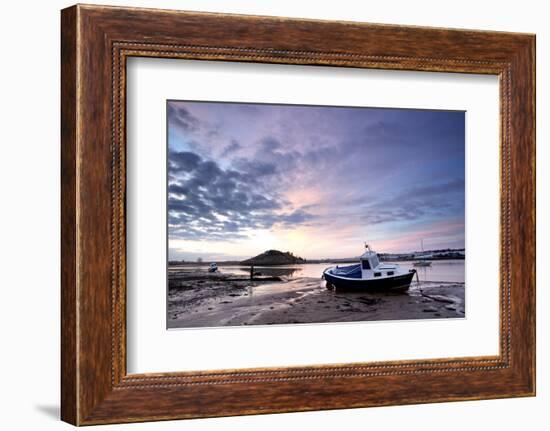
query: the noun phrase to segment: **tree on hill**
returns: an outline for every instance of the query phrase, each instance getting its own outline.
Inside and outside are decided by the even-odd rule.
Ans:
[[[296,264],[303,263],[307,262],[303,258],[296,256],[291,252],[282,252],[278,250],[267,250],[267,251],[254,257],[241,262],[241,264],[246,265],[275,265]]]

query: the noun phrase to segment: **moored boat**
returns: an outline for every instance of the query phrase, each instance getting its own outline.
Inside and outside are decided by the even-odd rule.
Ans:
[[[359,257],[360,263],[347,266],[336,266],[325,269],[322,277],[327,281],[327,288],[332,288],[344,290],[362,290],[385,291],[403,291],[408,289],[413,278],[416,273],[415,269],[407,270],[396,264],[380,263],[377,253],[371,250],[367,244],[365,244],[366,251]]]
[[[431,255],[432,254],[426,255],[424,251],[423,241],[421,238],[421,245],[422,255],[418,256],[415,256],[415,259],[417,259],[413,264],[413,266],[420,267],[424,267],[431,266],[432,261],[428,260],[433,256]]]

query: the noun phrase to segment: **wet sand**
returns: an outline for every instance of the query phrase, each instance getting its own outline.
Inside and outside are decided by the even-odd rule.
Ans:
[[[304,277],[274,281],[273,277],[251,281],[240,275],[225,273],[211,273],[195,270],[172,271],[169,276],[168,311],[168,328],[215,327],[228,326],[344,322],[390,320],[454,318],[465,318],[465,304],[464,283],[446,282],[423,282],[419,285],[414,281],[407,293],[360,292],[345,292],[326,290],[324,279]]]

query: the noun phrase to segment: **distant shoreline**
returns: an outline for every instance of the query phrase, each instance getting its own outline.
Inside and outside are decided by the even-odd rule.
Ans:
[[[200,262],[192,261],[169,261],[167,266],[208,266],[210,263],[215,262],[220,266],[240,266],[244,267],[253,266],[282,266],[301,265],[327,263],[327,264],[334,263],[358,263],[359,257],[355,258],[341,259],[305,260],[305,262],[297,263],[265,263],[252,265],[247,263],[242,263],[242,261],[204,261]],[[413,258],[407,257],[386,259],[381,256],[380,261],[385,262],[395,262],[412,261],[425,260],[421,258]],[[434,261],[449,260],[456,260],[460,261],[465,260],[465,256],[459,257],[437,257],[426,258],[426,260]]]

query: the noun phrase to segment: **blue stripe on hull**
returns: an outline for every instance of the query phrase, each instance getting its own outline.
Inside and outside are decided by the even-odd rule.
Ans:
[[[366,279],[345,279],[334,276],[325,271],[324,275],[326,282],[334,285],[337,289],[364,290],[374,290],[378,291],[391,290],[405,290],[409,288],[411,282],[415,272],[411,272],[399,276],[365,280]]]

